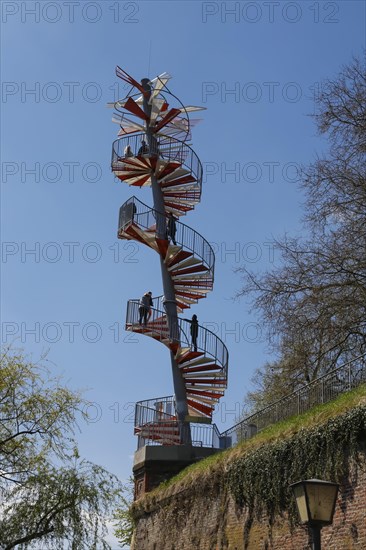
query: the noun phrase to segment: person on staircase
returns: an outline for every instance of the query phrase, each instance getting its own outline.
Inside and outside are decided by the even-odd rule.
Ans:
[[[142,156],[148,153],[149,151],[148,145],[147,144],[145,140],[142,140],[141,142],[141,146],[138,151],[138,156]]]
[[[151,292],[146,292],[141,298],[139,304],[139,325],[142,325],[142,321],[144,325],[146,327],[148,318],[150,318],[151,314],[151,307],[153,307],[152,292],[150,291]]]
[[[176,245],[176,241],[175,237],[176,233],[176,225],[177,217],[176,219],[171,211],[168,215],[167,226],[167,231],[168,239],[169,237],[172,241],[175,246]]]
[[[186,321],[190,323],[190,332],[192,341],[192,345],[195,352],[197,352],[197,340],[199,327],[197,315],[193,314],[192,319],[183,319]]]
[[[149,305],[148,316],[148,321],[150,320],[152,313],[152,309],[151,309],[153,306],[152,293],[150,290],[149,293],[148,293],[150,297]]]
[[[134,220],[135,213],[136,215],[137,213],[137,208],[134,202],[132,202],[131,205],[131,222],[135,221]]]
[[[130,145],[129,144],[125,147],[124,152],[124,157],[127,158],[132,157],[134,156]]]

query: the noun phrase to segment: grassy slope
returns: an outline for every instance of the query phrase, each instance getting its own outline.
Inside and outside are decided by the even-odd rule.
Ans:
[[[201,483],[220,474],[220,472],[226,468],[229,463],[263,445],[272,443],[285,438],[290,438],[301,429],[311,429],[325,423],[332,418],[339,416],[356,407],[366,405],[366,384],[340,396],[335,400],[326,404],[317,406],[305,413],[275,424],[262,431],[250,440],[245,441],[230,449],[212,456],[188,467],[174,477],[140,499],[134,504],[133,509],[146,509],[155,502],[180,492],[200,480]]]

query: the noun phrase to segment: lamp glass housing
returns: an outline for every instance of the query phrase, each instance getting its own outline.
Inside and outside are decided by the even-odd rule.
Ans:
[[[335,508],[339,485],[335,483],[314,479],[297,482],[291,486],[293,490],[300,518],[302,523],[307,523],[317,525],[328,525],[332,523]]]

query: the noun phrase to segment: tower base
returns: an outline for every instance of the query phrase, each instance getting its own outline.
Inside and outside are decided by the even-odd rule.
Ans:
[[[152,490],[162,482],[167,480],[178,474],[182,470],[188,466],[202,459],[221,451],[219,449],[200,447],[194,447],[187,445],[180,445],[178,446],[144,446],[135,452],[133,470],[135,487],[134,494],[134,499],[136,500],[146,493]]]

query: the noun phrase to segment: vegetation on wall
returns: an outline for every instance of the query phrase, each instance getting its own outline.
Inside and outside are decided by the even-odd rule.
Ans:
[[[231,494],[238,506],[247,508],[246,536],[249,537],[251,523],[265,514],[270,523],[286,512],[292,524],[296,518],[294,503],[289,486],[292,482],[315,477],[339,482],[350,474],[349,468],[350,460],[357,464],[358,452],[366,442],[366,387],[362,386],[327,404],[318,406],[304,414],[271,426],[250,440],[243,442],[233,449],[220,453],[187,468],[175,477],[134,503],[131,513],[137,522],[140,516],[152,512],[157,508],[166,511],[177,506],[177,499],[190,495],[217,495],[221,492]]]
[[[251,518],[259,518],[264,513],[272,523],[276,516],[288,512],[291,521],[295,518],[294,502],[289,485],[301,479],[317,478],[340,482],[349,473],[349,458],[357,459],[361,441],[366,441],[366,407],[362,405],[340,416],[329,420],[326,424],[310,429],[300,429],[296,435],[260,447],[254,451],[235,460],[227,470],[226,482],[237,504],[248,508]]]

